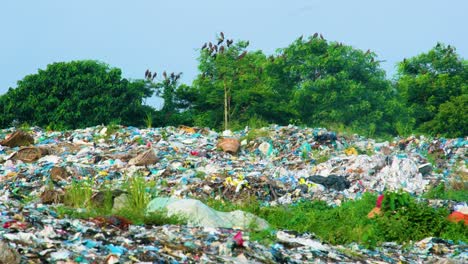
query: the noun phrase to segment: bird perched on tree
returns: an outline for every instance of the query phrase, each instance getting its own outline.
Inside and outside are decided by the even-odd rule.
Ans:
[[[221,46],[219,49],[219,53],[222,53],[220,54],[224,53],[224,48],[225,50],[224,46]]]
[[[318,33],[316,32],[313,36],[313,38],[317,38],[318,37]]]
[[[163,75],[164,79],[167,79],[167,74],[165,70],[162,75]]]
[[[210,42],[209,42],[208,46],[211,50],[213,48],[213,44]]]
[[[170,78],[174,80],[175,79],[175,75],[173,71],[170,75]]]
[[[224,38],[224,33],[222,32],[220,32],[220,35],[223,40]]]
[[[202,47],[200,48],[203,50],[207,47],[207,43],[204,43]]]
[[[232,38],[231,40],[227,40],[227,47],[231,47],[229,46],[232,45],[233,41]]]
[[[324,38],[322,34],[320,34],[320,37],[323,41],[324,39]]]
[[[145,72],[145,78],[149,78],[147,77],[150,76],[150,72],[148,68]]]
[[[247,53],[247,51],[245,51],[236,59],[242,59]]]
[[[151,79],[152,80],[154,80],[157,75],[157,73],[155,71]]]

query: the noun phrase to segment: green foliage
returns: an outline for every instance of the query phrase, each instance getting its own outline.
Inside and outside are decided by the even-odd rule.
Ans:
[[[243,140],[247,140],[247,142],[248,142],[261,138],[266,138],[270,137],[269,132],[268,130],[262,129],[252,129],[251,131],[250,129],[246,136],[240,138],[241,142]]]
[[[313,233],[324,241],[334,244],[345,244],[353,242],[357,242],[370,247],[376,246],[383,242],[394,241],[401,243],[406,243],[432,236],[468,242],[468,230],[461,224],[450,223],[447,219],[449,212],[445,209],[435,209],[423,203],[418,202],[407,193],[400,192],[396,193],[386,192],[383,204],[383,215],[370,220],[367,216],[375,205],[376,195],[365,193],[361,199],[353,201],[344,201],[340,207],[331,207],[322,201],[304,201],[291,205],[267,207],[263,206],[253,198],[241,204],[236,204],[226,201],[211,199],[205,202],[216,210],[224,211],[241,210],[253,213],[265,219],[273,229],[260,232],[252,232],[251,236],[256,240],[263,241],[263,243],[270,243],[274,241],[273,231],[277,229],[283,229]]]
[[[93,183],[91,179],[85,180],[73,180],[70,186],[66,189],[64,202],[65,204],[74,208],[86,208],[90,206],[90,201],[92,194],[92,189]]]
[[[460,202],[468,202],[468,190],[464,189],[460,190],[455,190],[447,186],[443,183],[440,184],[432,188],[427,192],[425,193],[423,197],[430,199],[437,199],[450,200]]]
[[[135,174],[131,176],[130,175],[126,183],[124,183],[124,188],[128,194],[128,202],[129,208],[140,212],[144,212],[148,203],[152,198],[149,192],[150,189],[146,182],[145,178],[139,174]]]
[[[129,81],[121,77],[121,69],[111,68],[103,63],[88,60],[82,61],[60,62],[48,65],[45,70],[39,70],[37,74],[32,74],[19,81],[16,89],[10,88],[8,92],[0,97],[0,127],[5,127],[11,124],[13,120],[17,120],[21,123],[26,122],[30,124],[55,129],[81,128],[103,124],[107,124],[113,121],[117,121],[124,125],[138,125],[142,122],[144,114],[154,110],[150,107],[142,105],[143,98],[149,97],[153,94],[151,88],[147,87],[143,81]]]
[[[416,128],[422,132],[436,134],[443,134],[451,137],[467,135],[467,116],[468,108],[466,103],[467,99],[468,83],[468,65],[455,53],[455,48],[438,43],[435,47],[428,52],[403,61],[398,66],[398,78],[396,86],[404,102],[411,109],[415,122]]]

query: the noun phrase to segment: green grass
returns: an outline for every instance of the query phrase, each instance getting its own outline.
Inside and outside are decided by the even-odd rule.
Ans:
[[[434,199],[451,200],[459,202],[468,202],[468,190],[463,189],[461,190],[456,190],[449,188],[447,188],[445,184],[443,183],[442,183],[432,188],[426,193],[422,196],[425,198],[430,199]]]
[[[256,199],[251,199],[241,204],[236,204],[226,201],[210,199],[206,201],[208,205],[220,211],[245,210],[265,219],[270,225],[273,230],[258,232],[251,232],[252,239],[265,243],[270,243],[274,241],[274,230],[293,230],[301,233],[305,232],[314,233],[323,241],[333,244],[345,244],[356,242],[369,247],[374,247],[383,242],[394,241],[404,244],[432,236],[461,241],[468,242],[468,230],[462,223],[456,224],[449,222],[446,218],[449,214],[448,210],[432,208],[425,204],[416,202],[416,200],[408,195],[403,194],[406,200],[401,203],[396,202],[402,195],[386,193],[388,197],[392,197],[395,205],[393,211],[388,211],[381,216],[370,220],[366,215],[375,207],[376,195],[365,193],[361,199],[354,201],[346,201],[339,207],[331,207],[320,201],[302,201],[293,205],[268,207],[262,206]],[[384,198],[384,204],[392,203]]]
[[[146,208],[151,199],[154,198],[151,192],[154,187],[154,183],[147,182],[143,176],[139,174],[129,176],[122,186],[127,196],[127,200],[123,207],[117,211],[113,211],[113,201],[112,192],[109,183],[104,184],[96,191],[104,192],[104,201],[100,204],[94,203],[91,198],[93,193],[92,184],[92,180],[77,181],[73,181],[70,187],[66,188],[64,205],[59,205],[55,206],[56,213],[61,217],[66,217],[84,219],[107,216],[120,216],[129,220],[134,224],[140,225],[145,224],[153,225],[176,224],[182,224],[186,223],[185,219],[175,216],[169,216],[163,211],[146,214]]]
[[[260,129],[252,129],[243,137],[239,140],[247,140],[247,142],[253,141],[254,140],[258,138],[266,138],[270,137],[270,133],[268,130]]]

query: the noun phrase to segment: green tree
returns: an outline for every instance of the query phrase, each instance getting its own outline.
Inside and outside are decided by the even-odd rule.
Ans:
[[[192,125],[193,122],[190,111],[184,111],[189,107],[189,103],[185,100],[180,99],[180,91],[186,90],[188,86],[184,84],[179,84],[179,80],[182,74],[182,73],[176,74],[172,72],[168,76],[164,70],[162,75],[162,79],[154,81],[154,79],[157,75],[157,73],[152,74],[148,71],[149,74],[146,78],[147,85],[154,90],[156,95],[162,98],[164,101],[163,108],[155,113],[156,126],[166,126],[170,125],[174,126],[179,124]]]
[[[40,126],[52,126],[60,129],[84,127],[115,122],[125,125],[140,125],[143,121],[146,112],[152,111],[151,107],[142,104],[143,99],[152,96],[153,90],[147,86],[143,80],[135,81],[130,81],[121,77],[121,70],[117,68],[111,68],[106,64],[90,60],[82,61],[60,62],[48,65],[45,70],[39,70],[37,74],[32,74],[19,81],[16,89],[10,88],[8,92],[0,98],[0,125],[4,127],[9,125],[14,120]]]
[[[372,135],[376,133],[390,133],[394,132],[395,117],[388,113],[395,113],[401,106],[396,100],[395,93],[392,89],[390,82],[385,79],[385,74],[376,60],[376,55],[369,51],[365,52],[336,42],[329,42],[316,34],[306,40],[301,37],[284,49],[280,49],[279,62],[282,66],[283,81],[277,81],[281,85],[286,84],[292,93],[291,108],[295,109],[301,122],[313,126],[324,126],[343,125],[351,128],[355,131]]]
[[[268,78],[265,68],[267,63],[266,57],[261,51],[247,52],[248,42],[242,41],[224,40],[224,35],[221,35],[218,40],[219,44],[215,45],[211,43],[205,44],[201,51],[199,59],[199,69],[200,73],[194,81],[192,86],[177,91],[181,98],[190,104],[188,109],[194,116],[194,124],[201,126],[206,126],[218,128],[237,127],[251,123],[259,123],[274,122],[276,117],[271,112],[274,107],[274,92],[265,80]]]
[[[454,47],[449,46],[439,43],[428,52],[402,61],[398,66],[398,73],[397,88],[407,106],[411,108],[414,116],[416,126],[419,131],[429,133],[442,133],[449,136],[462,135],[458,132],[465,131],[463,135],[466,135],[466,127],[460,130],[456,121],[460,116],[450,116],[453,115],[458,115],[459,111],[466,113],[467,111],[466,104],[462,103],[465,97],[459,97],[462,95],[466,95],[468,90],[468,65],[456,53]],[[451,109],[456,105],[465,108],[454,111],[451,114],[447,111]],[[444,122],[443,117],[451,121],[450,125],[437,123]],[[443,109],[444,113],[440,113]]]

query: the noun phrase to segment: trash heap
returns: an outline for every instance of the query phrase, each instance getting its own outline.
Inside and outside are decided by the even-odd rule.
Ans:
[[[100,126],[70,131],[48,131],[35,127],[26,132],[12,128],[0,130],[0,263],[235,263],[381,262],[396,263],[400,261],[413,263],[448,260],[468,262],[468,246],[434,238],[427,238],[408,250],[394,243],[387,243],[375,250],[368,250],[356,244],[335,246],[320,242],[313,234],[296,234],[282,230],[276,233],[278,243],[268,247],[249,240],[244,226],[233,223],[232,219],[242,219],[243,215],[239,212],[228,215],[213,210],[199,201],[209,198],[241,201],[254,197],[266,205],[291,204],[304,199],[321,200],[332,206],[339,206],[343,200],[358,199],[366,192],[381,192],[385,190],[403,190],[419,196],[429,187],[448,180],[455,167],[466,171],[466,153],[468,142],[466,138],[453,139],[413,137],[381,142],[359,136],[341,136],[322,128],[304,128],[274,125],[263,129],[217,132],[206,128],[170,127],[145,129],[117,126],[110,127]],[[147,181],[155,182],[152,192],[157,198],[149,204],[154,207],[164,207],[160,201],[171,202],[178,213],[199,214],[196,219],[186,225],[138,226],[117,218],[99,221],[59,218],[53,206],[63,201],[63,191],[73,180],[90,179],[97,190],[102,183],[110,181],[117,192],[124,180],[136,173],[143,175]],[[269,225],[262,219],[255,219],[265,228]],[[216,221],[205,219],[205,215],[218,217]],[[427,160],[428,152],[434,160]]]

